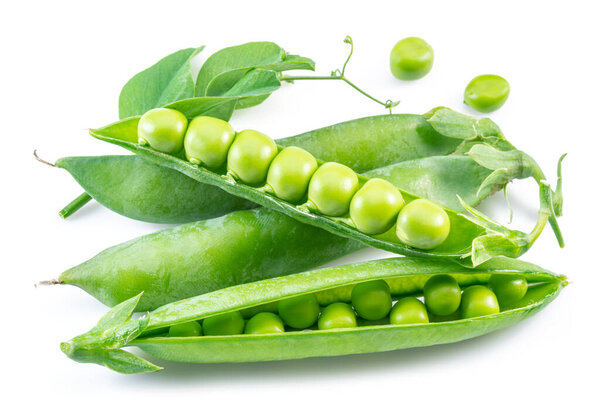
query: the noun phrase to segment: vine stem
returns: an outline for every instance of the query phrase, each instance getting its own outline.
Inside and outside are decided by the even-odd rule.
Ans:
[[[93,198],[86,192],[84,192],[64,207],[58,214],[62,219],[66,219],[77,211],[90,201]]]
[[[394,101],[390,100],[382,101],[374,97],[363,90],[346,78],[345,74],[346,68],[353,54],[354,45],[350,36],[347,36],[344,41],[345,43],[350,44],[350,51],[348,56],[344,63],[341,72],[339,69],[332,72],[330,76],[298,76],[282,75],[280,78],[281,81],[292,82],[299,80],[339,80],[344,82],[356,90],[363,95],[375,102],[383,106],[390,111],[390,115],[392,112],[392,108],[399,104],[399,101]]]

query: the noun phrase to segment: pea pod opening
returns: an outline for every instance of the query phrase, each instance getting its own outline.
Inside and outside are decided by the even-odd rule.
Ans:
[[[446,210],[450,218],[450,234],[445,242],[431,250],[416,249],[403,243],[391,233],[372,236],[360,232],[345,221],[313,213],[310,208],[297,206],[269,194],[259,188],[244,184],[231,173],[216,172],[190,163],[176,156],[163,153],[137,143],[137,135],[130,124],[125,130],[120,122],[91,132],[94,137],[123,147],[143,157],[151,162],[177,170],[200,182],[217,186],[229,193],[283,213],[301,222],[313,225],[342,236],[355,239],[371,246],[400,254],[427,257],[449,257],[466,265],[476,266],[490,258],[498,255],[517,257],[524,253],[535,241],[549,219],[562,246],[562,240],[552,205],[547,201],[554,197],[548,184],[543,179],[536,179],[540,185],[540,216],[534,230],[528,234],[503,227],[471,208],[467,209],[474,215],[469,221],[480,230],[473,235],[475,229],[461,230],[467,217],[450,210]],[[515,149],[506,141],[496,125],[489,120],[479,120],[445,109],[433,110],[429,121],[441,135],[464,139],[459,148],[480,164],[497,165],[497,159],[510,158],[513,152],[518,155],[513,163],[518,168],[514,171],[504,169],[482,184],[481,191],[497,184],[505,184],[509,179],[541,175],[541,170],[529,156]],[[401,190],[403,196],[408,202],[419,197]],[[472,235],[469,245],[464,247],[465,232]],[[489,161],[485,151],[494,153]]]
[[[461,341],[512,325],[534,314],[550,303],[567,283],[566,278],[526,262],[502,257],[491,259],[475,270],[463,268],[446,260],[428,260],[420,258],[404,257],[378,260],[318,270],[231,287],[166,305],[137,319],[130,319],[143,292],[111,309],[92,330],[61,344],[62,351],[75,361],[100,364],[122,373],[139,373],[156,371],[161,368],[140,357],[124,351],[121,347],[134,346],[157,358],[173,361],[202,363],[266,361],[386,351]],[[354,285],[367,281],[385,280],[394,298],[420,295],[426,280],[438,274],[450,275],[463,287],[475,285],[486,285],[492,276],[507,274],[517,275],[526,279],[530,285],[524,297],[516,303],[502,308],[496,313],[483,316],[409,325],[383,325],[378,323],[344,329],[287,331],[283,333],[216,336],[174,337],[165,336],[163,332],[171,326],[232,312],[243,311],[246,318],[271,307],[277,301],[311,293],[315,294],[321,306],[343,301],[348,302]]]

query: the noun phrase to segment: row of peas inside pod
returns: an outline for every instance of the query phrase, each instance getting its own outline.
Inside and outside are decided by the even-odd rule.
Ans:
[[[499,313],[501,308],[508,308],[523,298],[527,292],[528,284],[526,279],[517,275],[500,274],[492,276],[487,286],[481,285],[473,285],[462,288],[451,275],[433,275],[426,283],[420,296],[403,297],[396,300],[392,299],[390,288],[385,280],[375,280],[356,284],[351,290],[351,304],[343,302],[334,302],[322,308],[315,294],[311,293],[282,300],[253,309],[239,311],[208,317],[200,322],[195,321],[169,326],[168,336],[173,337],[213,336],[247,334],[276,334],[291,330],[315,329],[322,330],[349,328],[368,325],[393,325],[426,324],[431,322],[473,318]],[[424,304],[419,298],[424,298]]]
[[[230,124],[225,121],[209,116],[199,116],[189,122],[181,112],[172,109],[159,108],[148,111],[141,117],[138,127],[138,140],[140,145],[147,145],[160,152],[184,156],[189,162],[221,173],[229,179],[257,188],[264,192],[295,205],[301,210],[320,214],[351,226],[368,236],[386,233],[394,227],[397,238],[406,245],[425,250],[433,249],[445,241],[450,231],[450,220],[444,209],[430,200],[416,199],[406,204],[400,191],[386,180],[378,178],[363,181],[350,167],[334,162],[319,163],[308,151],[295,147],[279,148],[271,138],[255,130],[244,130],[236,134]]]

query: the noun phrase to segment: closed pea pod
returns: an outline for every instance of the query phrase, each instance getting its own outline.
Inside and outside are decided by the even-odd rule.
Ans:
[[[333,162],[328,162],[319,167],[312,177],[309,184],[308,195],[309,202],[314,205],[317,211],[328,216],[341,216],[348,212],[350,202],[354,194],[358,190],[359,182],[356,173],[346,166]]]
[[[147,112],[140,118],[138,126],[138,142],[142,145],[148,144],[153,148],[159,151],[167,153],[177,153],[182,149],[184,138],[188,123],[187,118],[180,111],[164,108],[157,108]]]
[[[291,146],[283,149],[274,159],[269,168],[267,176],[267,185],[277,197],[290,202],[298,202],[305,197],[310,179],[318,167],[315,157],[306,151],[297,147]]]
[[[351,306],[345,303],[337,302],[326,306],[318,320],[318,329],[323,330],[347,328],[357,327],[357,322],[355,313]]]
[[[358,284],[353,288],[351,296],[352,304],[359,316],[367,320],[378,320],[383,318],[388,315],[392,306],[392,301],[388,284],[382,280],[377,280]]]
[[[353,197],[350,204],[350,216],[357,229],[362,232],[368,234],[379,234],[385,232],[393,226],[400,210],[404,205],[404,201],[401,194],[396,187],[389,182],[378,178],[373,178],[366,182],[363,186]]]
[[[138,319],[129,319],[141,296],[137,296],[114,307],[93,330],[61,344],[62,351],[76,361],[97,363],[124,373],[154,372],[158,367],[139,357],[119,349],[125,346],[135,346],[157,358],[173,361],[202,363],[225,362],[242,362],[292,359],[385,351],[455,342],[485,334],[514,324],[534,314],[552,301],[566,284],[566,278],[522,261],[499,258],[487,262],[476,270],[469,270],[447,261],[402,257],[328,268],[236,286],[166,305]],[[360,283],[375,280],[386,280],[394,297],[417,296],[430,276],[448,274],[463,287],[485,284],[495,273],[522,273],[532,284],[525,297],[511,308],[492,315],[445,322],[394,325],[383,321],[381,325],[356,326],[353,322],[353,311],[349,304],[351,288]],[[169,337],[160,334],[161,329],[177,324],[200,319],[206,320],[212,316],[252,308],[309,293],[314,294],[325,308],[321,319],[333,309],[331,324],[316,330],[290,331],[274,334],[236,334],[227,336]],[[123,362],[110,362],[117,357]]]
[[[235,137],[235,132],[229,123],[220,119],[208,116],[200,116],[195,118],[191,121],[185,134],[184,145],[186,157],[192,164],[202,164],[214,169],[222,166],[226,162],[228,151]]]
[[[504,306],[512,304],[518,301],[524,297],[527,291],[527,280],[523,277],[517,275],[503,274],[505,275],[500,274],[491,277],[488,285],[495,294],[500,305]]]
[[[429,319],[426,307],[421,301],[413,297],[406,297],[397,301],[392,308],[390,314],[390,324],[396,325],[428,323]]]
[[[282,321],[280,317],[273,313],[267,312],[262,312],[253,316],[246,324],[244,331],[245,334],[260,334],[281,333],[285,331]]]
[[[257,131],[248,129],[240,132],[229,149],[227,160],[227,166],[230,173],[235,177],[248,184],[259,184],[265,180],[269,166],[277,153],[277,146],[271,138]]]
[[[446,211],[442,208],[429,200],[421,199],[416,199],[405,206],[399,213],[396,228],[396,232],[399,239],[403,242],[411,246],[422,249],[432,249],[442,244],[446,239],[450,231],[450,222]]]
[[[465,289],[462,295],[461,304],[461,314],[462,318],[472,318],[484,316],[497,313],[499,312],[499,305],[496,297],[493,291],[482,285],[474,285]]]

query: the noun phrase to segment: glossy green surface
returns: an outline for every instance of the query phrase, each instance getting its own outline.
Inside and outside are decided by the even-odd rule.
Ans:
[[[318,167],[315,157],[306,151],[295,146],[291,146],[283,149],[274,159],[269,168],[267,176],[267,184],[274,195],[288,202],[296,203],[303,199],[306,195],[310,179]]]
[[[467,288],[463,291],[461,302],[461,318],[474,318],[488,315],[498,313],[500,309],[499,306],[498,301],[493,291],[482,285],[474,285]]]
[[[261,183],[265,181],[269,166],[273,159],[277,154],[277,146],[271,138],[257,131],[248,129],[239,132],[229,150],[227,157],[227,169],[243,182],[249,184],[253,185]]]
[[[138,140],[141,145],[149,145],[156,150],[167,153],[177,153],[182,149],[184,138],[188,123],[187,118],[180,111],[164,108],[157,108],[148,111],[140,118],[138,128]]]
[[[280,317],[273,313],[267,312],[263,312],[257,314],[250,318],[246,324],[244,331],[245,334],[266,334],[281,333],[285,332],[284,326],[282,321]]]
[[[399,239],[404,243],[419,249],[433,249],[441,245],[447,238],[451,229],[451,224],[447,213],[443,208],[428,200],[424,199],[417,199],[404,206],[398,215],[396,227],[396,233]]]
[[[452,314],[460,307],[461,301],[461,289],[455,278],[450,275],[438,275],[430,278],[426,283],[423,289],[425,303],[428,309],[434,314],[441,316],[446,316]]]
[[[475,271],[441,260],[425,260],[420,258],[402,257],[329,268],[227,288],[164,306],[139,319],[128,320],[140,296],[127,300],[114,308],[89,332],[61,344],[62,351],[76,361],[97,363],[124,373],[150,372],[160,368],[136,356],[119,349],[125,346],[136,346],[155,357],[172,361],[205,363],[222,362],[243,362],[305,358],[384,351],[454,342],[482,335],[512,325],[533,314],[551,302],[566,284],[566,278],[522,261],[504,258],[491,259]],[[155,332],[175,324],[272,303],[280,299],[316,292],[320,304],[325,305],[349,300],[352,287],[361,282],[380,279],[386,280],[394,297],[410,296],[420,292],[429,277],[443,273],[450,274],[462,286],[484,284],[496,273],[517,273],[526,277],[533,285],[525,297],[509,310],[483,317],[436,323],[405,325],[374,325],[332,330],[292,331],[274,335],[238,335],[213,337],[175,338],[155,336]],[[120,363],[112,363],[113,352],[118,352]]]
[[[320,310],[319,304],[315,295],[313,294],[306,294],[306,295],[283,299],[278,302],[278,311],[279,315],[287,325],[293,328],[300,329],[308,328],[309,327],[316,323],[319,316]]]
[[[490,279],[488,285],[495,294],[500,305],[505,306],[513,304],[525,296],[528,289],[527,281],[524,277],[517,275],[504,274],[502,275],[498,274]]]
[[[345,165],[333,162],[327,162],[318,168],[311,178],[308,188],[308,199],[319,213],[329,216],[340,216],[346,214],[349,208],[350,202],[353,196],[359,188],[359,182],[358,177],[354,171]]]
[[[337,302],[331,304],[324,308],[318,320],[318,329],[321,330],[352,328],[357,326],[356,314],[350,305],[341,302]]]
[[[202,327],[203,331],[206,336],[213,336],[234,335],[241,334],[244,330],[244,319],[239,311],[235,311],[208,317],[202,320]]]
[[[242,210],[257,207],[255,203],[227,193],[215,186],[201,184],[191,178],[172,169],[162,167],[144,160],[138,156],[114,156],[78,157],[61,158],[56,162],[57,166],[66,169],[89,194],[98,202],[113,211],[134,219],[156,223],[182,223],[217,217],[233,210]]]
[[[494,111],[500,108],[506,101],[510,92],[510,84],[502,77],[497,75],[488,74],[478,76],[472,79],[467,86],[464,93],[464,102],[477,111],[486,113]]]
[[[428,323],[429,319],[426,307],[421,301],[413,297],[405,297],[398,300],[391,309],[390,316],[390,324],[395,325],[420,324]]]
[[[169,327],[168,334],[169,337],[185,337],[202,336],[203,332],[202,333],[202,328],[200,323],[196,321],[191,321],[180,324],[173,325]]]
[[[390,68],[393,75],[400,80],[414,80],[419,79],[427,75],[433,66],[434,54],[432,47],[422,39],[417,37],[409,37],[398,41],[393,48],[390,55]]]
[[[367,320],[378,320],[387,316],[392,306],[392,302],[389,285],[383,280],[376,280],[358,284],[352,289],[351,297],[352,305],[359,316]]]
[[[383,233],[391,228],[396,221],[398,213],[404,205],[404,201],[401,194],[396,187],[389,182],[379,178],[374,178],[367,181],[358,191],[351,200],[350,207],[350,218],[359,231],[370,235]]]
[[[228,122],[209,116],[199,116],[190,121],[184,140],[184,145],[186,157],[189,161],[195,164],[202,164],[213,169],[220,167],[226,162],[228,151],[235,137],[235,132]]]

